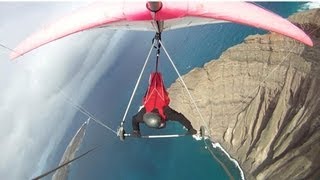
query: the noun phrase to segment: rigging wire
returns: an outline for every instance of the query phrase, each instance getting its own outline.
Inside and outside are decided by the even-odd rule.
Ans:
[[[32,178],[32,180],[37,180],[49,175],[50,174],[60,169],[74,161],[75,161],[81,158],[94,151],[102,146],[103,145],[99,145],[97,146],[93,147],[95,148],[90,149],[84,153],[66,162],[65,162],[62,164],[53,169],[46,172],[36,177]]]
[[[212,139],[211,136],[210,130],[201,113],[198,107],[195,102],[195,101],[187,87],[180,74],[173,62],[171,58],[167,52],[164,46],[160,40],[160,42],[166,54],[174,68],[177,73],[182,84],[186,90],[189,96],[197,111],[200,116],[201,119],[205,126],[208,131],[209,135],[208,135],[210,139]],[[284,61],[288,59],[289,56],[298,45],[297,42],[290,50],[280,63],[274,68],[273,68],[271,72],[269,72],[265,78],[261,81],[253,91],[247,95],[244,101],[246,101],[247,100],[249,96],[253,95],[254,92],[260,87],[263,82],[265,82],[274,71],[279,68],[281,64],[283,64]],[[210,149],[208,148],[209,152],[210,152],[214,159],[216,159],[222,166],[228,175],[231,179],[234,179],[230,172],[227,169],[223,163],[219,160],[218,159]],[[205,140],[204,138],[204,143],[205,143],[207,147],[210,147]],[[242,106],[239,106],[234,109],[237,109]],[[302,51],[298,54],[301,55]]]
[[[279,68],[282,63],[286,60],[287,60],[289,56],[293,51],[296,48],[294,47],[298,47],[299,43],[295,41],[294,41],[295,43],[293,44],[295,44],[290,50],[280,63],[270,72],[267,75],[263,80],[264,81],[260,81],[260,82],[254,90],[250,92],[242,102],[245,103],[247,102],[245,102],[248,98],[248,97],[253,95],[256,91],[257,90],[258,90],[262,83],[264,83],[270,75],[271,74],[278,68]],[[315,31],[319,29],[320,27],[316,28],[307,34],[310,36],[314,31]],[[262,8],[265,9],[264,7],[254,2],[252,2],[253,4]],[[242,105],[241,104],[234,109],[237,109],[242,106]],[[299,57],[302,53],[302,50],[299,54]],[[234,114],[238,111],[234,111],[235,112],[230,114]],[[303,27],[303,24],[300,25]]]
[[[298,47],[299,43],[298,44],[295,40],[294,43],[295,41],[294,45],[281,61],[282,62],[278,63],[276,67],[275,67],[269,72],[267,74],[263,79],[263,80],[259,82],[259,83],[254,90],[253,90],[246,96],[244,100],[241,100],[241,102],[245,104],[247,103],[246,100],[251,96],[258,90],[262,83],[264,83],[269,77],[272,74],[286,61],[291,53],[293,53],[295,48]],[[241,108],[243,105],[244,104],[239,104],[231,114],[232,115],[236,114]],[[302,53],[302,50],[299,54],[299,57]],[[213,154],[213,152],[210,153]],[[243,176],[245,175],[243,174],[242,174]],[[205,143],[207,144],[206,141]],[[211,151],[210,149],[209,151]],[[224,118],[224,115],[223,116]]]
[[[209,138],[211,135],[210,130],[201,113],[194,99],[181,76],[174,63],[160,40],[159,41],[163,48],[166,54],[174,68],[179,77],[179,78],[187,92],[191,100],[200,116],[200,117],[209,133]],[[63,96],[64,96],[66,101],[79,111],[93,120],[97,123],[101,125],[116,134],[118,133],[100,121],[95,118],[92,114],[82,107],[73,101],[72,98],[68,97],[67,96],[62,90],[58,88]],[[143,73],[148,60],[152,50],[152,46],[151,48],[148,55],[148,56],[142,69],[134,89],[125,112],[122,120],[121,125],[122,127],[125,120],[132,101],[133,97],[134,96],[141,79],[141,77]],[[245,102],[249,96],[253,94],[266,79],[284,62],[291,52],[296,46],[294,46],[282,61],[265,77],[263,81],[261,81],[258,85],[245,99]],[[93,151],[98,147],[94,147],[96,148],[91,149],[83,154],[63,164],[58,168],[54,170],[54,171],[84,156],[92,151]],[[17,53],[17,52],[8,47],[1,44],[0,45],[0,46],[10,51]],[[216,160],[220,162],[211,151],[209,148],[209,151]],[[34,178],[37,179],[44,177],[45,176]],[[206,141],[205,144],[209,147]],[[49,174],[53,172],[52,170]],[[221,165],[224,163],[220,163]]]
[[[5,45],[1,43],[0,42],[0,46],[9,51],[12,52],[19,54],[18,52],[12,49]]]
[[[62,89],[61,89],[57,87],[57,88],[64,97],[66,99],[63,99],[71,105],[71,106],[80,111],[80,112],[88,117],[98,124],[104,127],[109,130],[115,134],[117,134],[117,132],[108,126],[106,125],[96,118],[89,112],[84,108],[83,107],[76,103],[75,102],[72,98],[67,96]]]
[[[148,61],[152,51],[154,44],[154,43],[152,44],[146,59],[144,64],[142,68],[138,78],[136,82],[135,86],[129,101],[125,112],[122,119],[120,126],[121,127],[123,127],[124,123],[126,119],[127,114],[131,105],[132,101],[138,87],[143,74]]]
[[[66,101],[72,106],[76,109],[80,111],[80,112],[93,120],[93,121],[109,130],[115,134],[117,134],[115,130],[106,125],[96,118],[89,112],[84,108],[78,104],[71,98],[67,96],[61,88],[57,87],[55,87],[64,97],[65,98],[64,100]],[[19,53],[12,49],[0,43],[0,46],[4,48],[9,51],[16,53]],[[35,80],[39,82],[36,78]]]
[[[270,75],[274,73],[280,66],[282,64],[287,60],[289,56],[298,45],[296,42],[295,44],[286,55],[279,64],[278,63],[276,67],[275,67],[268,73],[267,74],[263,80],[259,82],[259,83],[256,87],[256,88],[251,91],[245,98],[244,100],[241,100],[241,102],[246,104],[246,100],[256,92],[262,84],[263,83],[268,79]],[[241,108],[243,104],[238,105],[236,108],[233,108],[236,110],[231,113],[233,115],[237,113]],[[299,54],[300,56],[302,52],[300,52]]]
[[[208,132],[208,136],[210,139],[210,140],[212,139],[211,134],[211,132],[207,123],[205,122],[203,117],[194,99],[189,90],[180,73],[174,63],[170,56],[166,50],[165,47],[161,41],[159,41],[166,54],[172,65],[178,75],[181,82],[183,86],[186,90],[188,94],[190,99],[191,99],[192,103],[195,107],[205,127]],[[207,148],[209,152],[216,161],[220,164],[231,180],[234,180],[234,178],[228,169],[214,154],[210,149],[209,147],[210,147],[205,140],[205,137],[202,137],[204,141],[205,145],[209,148]]]
[[[208,132],[210,132],[210,130],[201,113],[193,97],[190,92],[181,75],[174,63],[167,51],[161,40],[159,41],[163,49],[171,63],[174,69],[179,77],[180,80],[186,90],[188,94],[190,99],[191,99],[193,105],[195,106],[196,110],[198,113],[200,117],[200,118],[205,126]]]

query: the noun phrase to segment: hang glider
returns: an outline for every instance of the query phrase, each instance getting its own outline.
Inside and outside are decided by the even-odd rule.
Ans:
[[[80,9],[68,15],[36,32],[18,45],[10,55],[12,60],[48,43],[72,34],[82,31],[94,28],[101,28],[106,27],[119,29],[123,29],[160,32],[178,28],[182,28],[199,25],[227,22],[232,22],[242,24],[259,28],[274,32],[290,37],[310,46],[314,46],[312,40],[300,29],[287,20],[269,11],[250,3],[242,2],[225,2],[203,1],[190,0],[188,1],[171,1],[167,0],[163,1],[115,1],[105,1],[94,3],[86,7]]]

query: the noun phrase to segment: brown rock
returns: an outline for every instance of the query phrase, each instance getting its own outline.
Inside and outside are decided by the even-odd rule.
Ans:
[[[237,159],[245,173],[246,179],[315,179],[320,178],[320,67],[320,39],[320,9],[294,14],[289,19],[303,28],[309,34],[315,43],[315,47],[308,47],[289,38],[273,33],[265,35],[255,35],[247,37],[244,43],[230,48],[217,59],[205,64],[203,68],[195,68],[183,77],[190,92],[194,98],[204,120],[202,120],[190,100],[186,91],[178,79],[169,89],[171,100],[171,107],[185,114],[192,122],[195,128],[199,129],[200,125],[207,124],[210,130],[212,141],[220,143],[233,157]]]

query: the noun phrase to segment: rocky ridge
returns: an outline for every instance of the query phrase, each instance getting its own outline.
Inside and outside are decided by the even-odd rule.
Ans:
[[[320,177],[320,84],[320,9],[316,9],[295,14],[288,19],[301,27],[314,41],[314,47],[308,47],[291,39],[274,33],[263,35],[254,35],[247,37],[243,43],[230,48],[222,54],[218,60],[212,60],[201,68],[195,68],[183,77],[203,117],[203,121],[199,116],[186,91],[178,79],[169,89],[171,100],[171,107],[185,114],[192,122],[195,127],[199,129],[200,125],[207,124],[213,141],[218,142],[237,160],[244,171],[247,179],[316,179]]]

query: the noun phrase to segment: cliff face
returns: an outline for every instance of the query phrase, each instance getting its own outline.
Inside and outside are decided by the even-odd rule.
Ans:
[[[205,64],[203,68],[194,69],[183,77],[192,95],[195,99],[204,120],[209,127],[212,140],[221,144],[233,157],[237,159],[245,173],[246,179],[315,179],[320,178],[320,67],[320,9],[317,9],[293,15],[289,19],[305,30],[311,37],[315,43],[315,47],[308,47],[290,39],[277,34],[257,35],[247,37],[244,43],[233,47],[224,52],[220,58]],[[186,91],[178,79],[169,89],[172,107],[186,115],[197,129],[204,124],[190,100]]]

